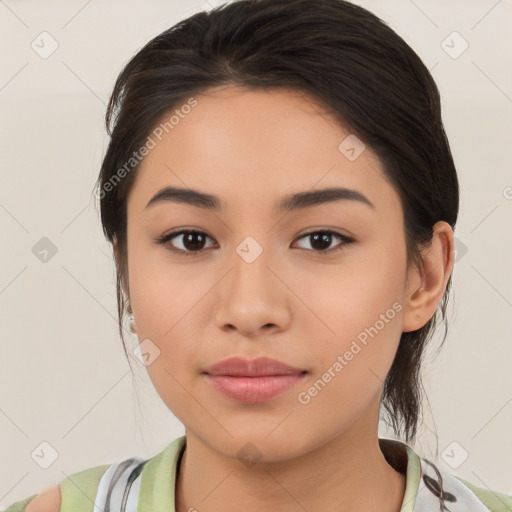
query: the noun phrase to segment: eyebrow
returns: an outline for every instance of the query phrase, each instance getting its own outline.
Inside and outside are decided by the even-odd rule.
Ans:
[[[317,190],[294,193],[283,198],[280,203],[275,206],[274,212],[277,213],[287,212],[342,200],[359,202],[375,209],[374,204],[365,196],[361,193],[355,190],[341,187],[334,187]],[[145,209],[153,205],[170,202],[187,204],[208,210],[220,211],[225,209],[220,199],[216,196],[195,190],[168,186],[158,191],[150,200],[146,205]]]

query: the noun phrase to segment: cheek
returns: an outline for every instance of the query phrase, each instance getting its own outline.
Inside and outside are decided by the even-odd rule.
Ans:
[[[155,388],[169,406],[180,402],[183,389],[180,384],[186,388],[191,377],[191,370],[197,367],[197,326],[201,309],[199,302],[211,286],[211,278],[199,278],[192,265],[171,264],[161,248],[149,248],[134,242],[129,249],[129,275],[130,297],[135,316],[137,335],[140,344],[148,339],[155,345],[158,356],[146,368]]]
[[[344,287],[322,303],[322,295],[310,296],[311,303],[324,313],[322,319],[329,329],[320,322],[315,322],[316,327],[308,338],[315,339],[314,345],[309,348],[314,364],[315,374],[303,389],[299,402],[308,421],[320,417],[325,425],[338,424],[340,430],[357,420],[382,391],[382,387],[394,359],[400,339],[402,306],[399,301],[398,287],[391,274],[367,273],[359,277],[352,275],[343,280]],[[318,337],[319,332],[325,333]]]
[[[403,288],[405,276],[405,258],[402,252],[382,247],[363,252],[352,258],[347,258],[338,267],[332,267],[328,275],[305,274],[301,280],[298,295],[306,298],[313,312],[308,312],[308,320],[304,328],[308,333],[306,339],[314,340],[315,357],[318,363],[317,372],[322,375],[329,370],[337,376],[328,387],[337,388],[347,397],[359,395],[358,388],[364,387],[370,378],[378,384],[385,379],[396,353],[401,333],[402,297],[400,293]],[[330,375],[326,373],[324,380],[329,380]]]
[[[294,290],[308,309],[308,324],[313,328],[328,342],[338,340],[342,342],[355,337],[365,329],[373,325],[385,314],[385,320],[394,320],[385,325],[396,324],[397,311],[401,306],[405,275],[405,262],[400,253],[385,251],[378,247],[359,251],[342,260],[338,264],[323,268],[317,267],[302,271],[300,280],[295,280]]]
[[[142,241],[139,245],[134,237],[133,244],[129,245],[129,256],[128,261],[130,298],[136,319],[137,333],[141,336],[163,340],[172,337],[175,331],[182,329],[184,324],[190,321],[190,312],[201,296],[201,290],[197,285],[201,282],[204,286],[203,296],[208,288],[205,279],[198,279],[197,272],[194,265],[172,263],[163,247],[152,247],[150,242]]]

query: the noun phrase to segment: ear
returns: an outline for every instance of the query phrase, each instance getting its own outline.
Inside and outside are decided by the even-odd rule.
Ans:
[[[130,331],[135,334],[137,333],[135,324],[135,320],[133,320],[130,325]]]
[[[433,316],[442,297],[453,268],[455,255],[454,250],[453,231],[450,225],[444,221],[438,221],[433,228],[432,244],[421,252],[421,268],[412,267],[408,272],[406,291],[404,302],[404,312],[402,318],[402,331],[407,332],[419,329],[425,325]]]
[[[133,314],[130,304],[129,287],[126,285],[128,284],[123,278],[122,272],[123,272],[121,260],[121,256],[119,248],[117,239],[115,237],[113,241],[113,246],[114,258],[117,272],[121,275],[121,284],[123,292],[126,297],[128,305],[129,311],[128,309],[129,314]],[[136,333],[134,320],[131,324],[131,332]]]
[[[129,288],[127,280],[127,269],[123,268],[122,258],[121,256],[121,252],[117,238],[114,238],[112,243],[113,247],[114,259],[117,273],[120,275],[122,288],[125,295],[129,301]]]

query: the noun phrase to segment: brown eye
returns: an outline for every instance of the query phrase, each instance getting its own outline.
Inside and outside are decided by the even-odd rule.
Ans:
[[[332,231],[326,230],[324,231],[316,231],[304,234],[298,239],[306,239],[310,241],[311,251],[323,253],[330,253],[345,249],[350,244],[354,242],[354,240],[339,233]],[[335,239],[341,240],[342,242],[333,248],[329,248]]]
[[[183,230],[181,231],[167,234],[161,238],[155,240],[158,244],[162,244],[170,250],[174,252],[182,254],[186,256],[194,255],[194,253],[198,253],[205,249],[205,245],[206,239],[211,239],[206,233],[194,230]],[[177,244],[182,246],[177,248],[174,244],[167,243],[174,239],[178,240]]]
[[[207,248],[211,248],[213,245],[205,246],[207,239],[213,239],[204,232],[196,230],[182,230],[176,232],[170,233],[160,238],[155,239],[155,242],[162,245],[172,252],[185,256],[198,256]],[[342,250],[355,241],[355,240],[336,232],[328,230],[318,230],[302,235],[299,240],[305,239],[310,241],[310,248],[302,248],[320,254],[330,254]],[[332,248],[331,245],[336,240],[342,241]],[[169,243],[176,238],[177,242]]]

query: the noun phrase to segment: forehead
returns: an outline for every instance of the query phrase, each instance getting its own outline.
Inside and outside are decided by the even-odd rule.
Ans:
[[[226,87],[218,87],[194,96],[195,106],[184,108],[183,105],[194,105],[188,98],[165,114],[155,126],[159,137],[151,136],[156,143],[140,164],[129,200],[141,211],[157,190],[169,185],[202,190],[240,205],[257,202],[261,204],[271,197],[287,195],[297,191],[340,186],[357,190],[363,193],[377,206],[391,196],[381,193],[387,189],[393,199],[393,189],[384,176],[381,164],[375,154],[367,147],[354,159],[348,159],[345,149],[356,141],[355,150],[359,152],[363,146],[357,146],[357,139],[328,112],[328,107],[302,92],[288,89],[271,89],[267,90]]]

